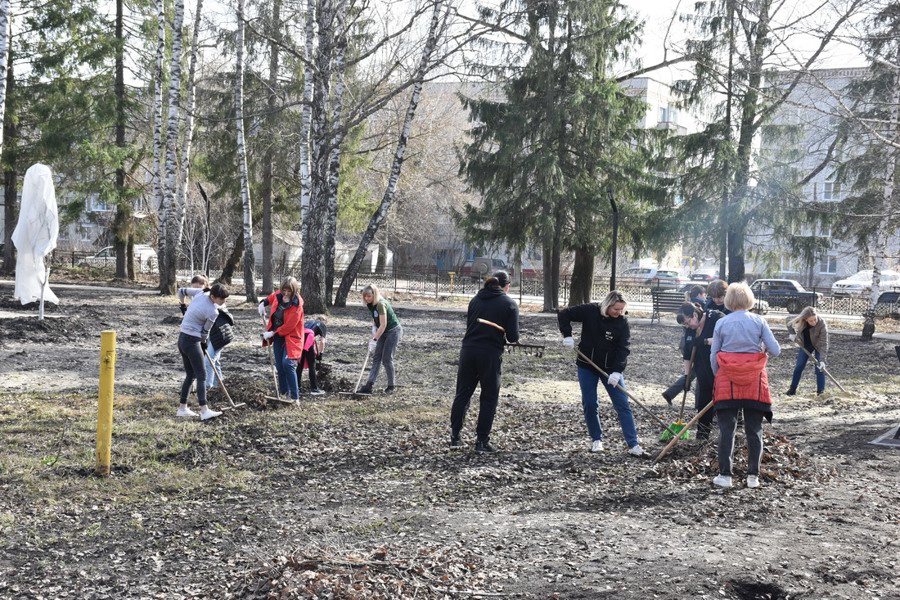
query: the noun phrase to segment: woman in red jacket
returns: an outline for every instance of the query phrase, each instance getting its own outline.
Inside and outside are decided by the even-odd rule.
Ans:
[[[299,284],[294,277],[288,277],[282,283],[280,292],[273,293],[261,302],[258,308],[260,315],[265,317],[267,305],[271,307],[267,330],[263,336],[265,344],[271,343],[273,347],[280,394],[286,394],[293,401],[299,401],[299,389],[297,373],[297,365],[303,354],[304,338],[304,324],[303,301],[299,293]]]

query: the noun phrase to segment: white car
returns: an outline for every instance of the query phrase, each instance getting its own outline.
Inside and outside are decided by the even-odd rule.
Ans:
[[[863,270],[845,279],[839,280],[833,283],[831,290],[834,296],[864,296],[871,294],[873,270]],[[890,270],[881,271],[880,286],[882,291],[892,290],[896,288],[900,288],[900,273]]]
[[[158,264],[157,254],[151,246],[140,244],[134,244],[134,253],[135,265],[140,272],[152,272],[156,271]],[[94,255],[83,259],[80,264],[85,266],[102,267],[114,267],[116,263],[116,256],[114,246],[109,246],[104,248]]]

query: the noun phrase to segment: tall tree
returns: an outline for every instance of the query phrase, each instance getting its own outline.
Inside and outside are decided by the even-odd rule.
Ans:
[[[172,30],[172,54],[169,71],[170,77],[166,134],[165,176],[163,190],[162,216],[166,221],[165,241],[166,267],[160,266],[160,292],[166,295],[174,295],[176,286],[176,273],[179,255],[177,242],[178,238],[178,217],[176,203],[176,198],[178,171],[178,152],[179,128],[181,123],[182,57],[184,10],[184,0],[175,0],[175,11]]]
[[[561,252],[573,248],[578,256],[577,293],[573,301],[589,301],[593,272],[593,255],[602,249],[595,241],[610,232],[605,187],[616,183],[620,198],[634,215],[626,224],[638,231],[648,209],[645,205],[646,162],[641,150],[639,122],[646,109],[643,102],[626,93],[613,69],[636,41],[641,28],[616,0],[585,1],[559,0],[542,4],[510,3],[507,13],[485,11],[500,29],[527,50],[518,67],[504,67],[500,75],[508,74],[499,97],[464,98],[474,125],[470,132],[472,140],[465,149],[460,171],[472,188],[482,194],[481,206],[468,206],[458,218],[471,240],[484,244],[503,242],[517,251],[535,243],[543,248],[544,311],[556,311],[558,303]]]
[[[151,170],[151,186],[152,200],[151,205],[157,210],[158,242],[158,261],[160,281],[160,291],[164,293],[164,282],[169,281],[167,272],[169,262],[168,255],[173,250],[167,247],[167,223],[161,170],[164,139],[163,124],[163,97],[165,72],[164,67],[164,62],[166,47],[166,19],[165,0],[156,0],[156,28],[157,34],[156,45],[155,68],[153,82],[153,137],[152,146],[153,158]]]
[[[246,298],[247,302],[255,303],[257,299],[255,288],[255,278],[254,274],[255,264],[254,252],[252,240],[252,230],[253,226],[249,176],[244,130],[244,107],[243,88],[244,66],[245,5],[244,0],[237,0],[237,38],[236,42],[237,50],[234,89],[234,104],[237,152],[241,186],[241,193],[243,212],[243,240],[244,244],[243,271]]]
[[[274,290],[272,256],[273,250],[272,211],[275,143],[271,140],[277,120],[279,53],[280,48],[279,44],[281,28],[281,0],[274,0],[272,5],[270,23],[269,27],[271,38],[269,45],[269,71],[267,96],[267,110],[266,122],[271,142],[267,145],[263,161],[262,190],[263,216],[262,241],[262,289],[264,294]]]
[[[716,243],[724,244],[727,256],[727,281],[742,281],[746,273],[746,232],[752,221],[769,218],[771,206],[758,191],[767,189],[754,184],[760,174],[755,168],[756,143],[761,133],[806,74],[817,62],[840,30],[867,0],[851,0],[840,7],[828,6],[831,13],[825,28],[815,29],[819,42],[801,57],[793,49],[793,39],[797,34],[814,28],[812,18],[821,19],[821,14],[795,15],[794,6],[774,0],[716,0],[696,5],[695,21],[701,35],[689,42],[688,50],[697,57],[694,79],[679,84],[689,105],[699,105],[724,98],[725,104],[719,103],[713,120],[701,133],[683,138],[687,166],[682,183],[684,204],[671,214],[669,224],[676,230],[684,230],[684,214],[714,212],[717,217]],[[784,65],[786,55],[797,63],[795,75],[775,85],[770,75],[773,70]]]

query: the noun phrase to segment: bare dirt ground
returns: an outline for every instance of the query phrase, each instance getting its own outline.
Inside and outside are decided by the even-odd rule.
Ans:
[[[399,392],[360,400],[333,392],[353,388],[364,354],[369,322],[360,307],[337,310],[330,316],[325,397],[304,396],[300,406],[270,406],[271,380],[267,357],[259,346],[256,307],[233,306],[240,338],[224,351],[223,364],[232,397],[250,405],[207,423],[174,418],[182,369],[175,345],[179,320],[175,300],[127,292],[58,289],[62,302],[43,323],[8,299],[12,288],[0,289],[0,598],[741,598],[900,598],[900,450],[866,444],[900,420],[898,364],[892,343],[833,335],[828,367],[851,393],[815,397],[812,373],[807,371],[798,397],[784,397],[796,352],[791,350],[770,362],[776,420],[767,427],[762,487],[753,491],[744,487],[745,458],[738,457],[735,489],[714,491],[715,448],[686,441],[659,463],[627,456],[610,402],[601,402],[608,450],[590,454],[571,357],[561,349],[553,317],[523,314],[523,340],[549,344],[543,358],[514,354],[505,357],[502,396],[493,439],[500,452],[490,456],[446,450],[447,430],[464,315],[435,309],[399,308],[405,334],[399,350]],[[667,422],[674,419],[659,393],[680,371],[677,328],[634,323],[632,355],[625,375],[631,390]],[[112,478],[92,477],[100,330],[118,331]],[[661,448],[658,426],[636,412],[643,445],[654,453]],[[463,436],[473,442],[474,405]]]

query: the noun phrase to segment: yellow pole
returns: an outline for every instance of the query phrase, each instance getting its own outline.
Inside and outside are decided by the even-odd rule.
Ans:
[[[100,372],[99,387],[98,417],[96,443],[96,466],[95,473],[100,476],[110,476],[112,422],[114,390],[116,347],[116,331],[109,330],[101,332]]]
[[[449,288],[450,295],[451,294],[455,293],[454,292],[455,272],[449,272],[448,274],[450,279]]]

